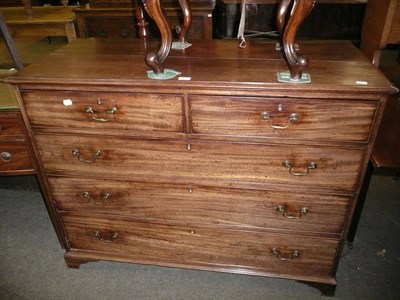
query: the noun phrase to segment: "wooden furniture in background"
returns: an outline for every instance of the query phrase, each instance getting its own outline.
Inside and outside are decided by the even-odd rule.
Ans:
[[[358,226],[362,213],[366,199],[373,173],[378,171],[385,172],[390,172],[399,179],[400,173],[400,122],[399,118],[400,114],[400,94],[397,94],[388,98],[387,105],[383,115],[382,122],[378,132],[372,155],[366,172],[360,193],[347,238],[349,248],[352,249]],[[397,85],[400,86],[400,80]]]
[[[0,176],[9,175],[16,175],[31,174],[35,173],[33,162],[31,157],[30,144],[27,138],[27,134],[15,96],[11,86],[2,82],[4,78],[15,73],[16,70],[0,70]],[[23,68],[23,64],[13,41],[8,31],[2,12],[0,10],[0,25],[1,35],[12,58],[16,67],[20,70]]]
[[[308,57],[304,55],[302,50],[296,48],[295,43],[298,30],[303,22],[313,9],[315,4],[315,0],[300,0],[292,4],[292,0],[281,0],[279,4],[276,16],[277,29],[281,37],[281,44],[282,52],[288,66],[290,74],[290,80],[297,81],[301,80],[304,70],[308,67],[309,63]]]
[[[33,160],[29,141],[18,105],[12,88],[7,84],[0,81],[0,176],[20,175],[35,174]]]
[[[33,64],[7,79],[15,88],[40,169],[40,181],[46,203],[62,246],[66,249],[65,260],[69,267],[78,267],[83,263],[100,260],[120,261],[294,279],[318,285],[326,293],[332,293],[336,285],[335,277],[350,220],[379,125],[387,95],[395,90],[377,69],[349,42],[308,42],[300,45],[312,60],[309,70],[313,79],[310,84],[286,84],[277,82],[276,73],[287,67],[274,42],[252,41],[246,49],[238,48],[236,40],[193,41],[193,46],[184,51],[172,50],[167,62],[182,73],[180,78],[158,81],[147,78],[143,56],[147,51],[142,40],[79,39],[44,59],[53,68],[43,68],[41,63]]]
[[[75,22],[76,18],[73,12],[74,6],[63,7],[61,6],[49,6],[43,7],[35,6],[33,9],[33,18],[28,18],[23,7],[9,7],[1,8],[7,25],[10,32],[13,37],[24,36],[66,36],[69,42],[74,41],[77,37],[75,26]]]
[[[83,6],[73,9],[76,15],[78,28],[80,37],[138,37],[137,20],[132,2],[115,3],[111,2],[96,2],[89,7]],[[213,0],[190,0],[192,16],[192,25],[188,34],[188,38],[193,39],[212,39],[212,14],[215,4]],[[175,29],[183,23],[183,15],[181,9],[177,0],[164,1],[165,10],[171,30],[172,30],[177,38],[178,34]],[[146,16],[149,23],[150,32],[153,37],[160,37],[158,29],[154,22]]]
[[[400,44],[400,1],[396,0],[369,0],[367,4],[360,48],[372,63],[381,69],[391,81],[400,88],[400,68],[399,61],[393,61],[391,65],[385,66],[381,65],[381,56],[388,44]],[[384,112],[384,116],[376,140],[357,204],[347,239],[350,248],[352,248],[358,225],[366,199],[372,175],[374,171],[389,171],[394,172],[398,178],[400,173],[400,94],[396,94],[388,98],[388,103]]]
[[[400,0],[368,0],[362,30],[362,36],[360,48],[375,65],[379,67],[380,58],[382,51],[386,48],[388,44],[400,44]]]
[[[301,0],[292,2],[291,0],[282,0],[279,5],[276,17],[276,22],[278,30],[282,39],[281,47],[283,55],[287,63],[289,70],[289,79],[286,74],[282,76],[283,72],[278,72],[279,81],[287,80],[309,82],[309,75],[302,72],[308,66],[309,62],[308,58],[299,49],[295,49],[295,41],[298,30],[304,20],[312,10],[315,4],[315,0]],[[155,75],[160,77],[165,74],[164,62],[168,56],[172,45],[172,37],[167,18],[161,0],[142,0],[145,10],[155,22],[160,32],[161,38],[160,46],[157,51],[153,52],[149,51],[145,57],[145,61]],[[191,25],[191,17],[186,10],[188,7],[188,0],[182,0],[180,3],[185,16],[184,32],[188,31]],[[179,37],[180,40],[186,40],[186,38]]]

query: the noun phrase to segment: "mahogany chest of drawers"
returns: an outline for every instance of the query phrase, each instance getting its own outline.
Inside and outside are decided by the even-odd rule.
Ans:
[[[0,176],[34,174],[34,168],[31,156],[30,144],[27,140],[27,135],[24,123],[14,95],[11,87],[7,84],[0,82]]]
[[[42,68],[38,61],[7,80],[15,86],[40,168],[40,179],[51,216],[61,243],[66,250],[65,257],[68,266],[75,267],[89,261],[110,260],[286,278],[321,284],[332,288],[336,286],[335,274],[360,186],[388,94],[395,90],[378,71],[349,43],[327,42],[323,43],[309,42],[300,45],[312,62],[309,69],[313,81],[307,84],[279,83],[275,73],[287,68],[274,43],[260,41],[250,43],[246,49],[239,48],[236,41],[200,41],[184,51],[173,50],[165,63],[182,74],[169,80],[147,79],[143,57],[145,50],[139,39],[134,43],[91,39],[77,41],[45,58],[48,68]]]

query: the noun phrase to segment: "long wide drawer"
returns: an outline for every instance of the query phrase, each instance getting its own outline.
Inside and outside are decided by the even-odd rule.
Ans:
[[[240,273],[262,273],[270,275],[277,274],[281,276],[322,276],[327,277],[331,274],[338,249],[338,239],[314,238],[310,237],[236,230],[215,230],[199,228],[195,226],[180,227],[138,222],[130,222],[122,220],[96,218],[88,216],[82,217],[71,214],[65,214],[63,219],[71,250],[85,250],[94,253],[108,253],[116,257],[142,262],[190,266],[194,267],[201,266],[217,270],[228,270]]]
[[[55,173],[67,173],[82,174],[107,178],[124,178],[132,180],[146,181],[150,180],[171,182],[172,179],[178,182],[204,182],[226,184],[294,184],[303,187],[337,188],[351,190],[355,187],[364,156],[364,151],[359,149],[347,149],[322,147],[257,144],[224,143],[175,140],[141,140],[106,137],[84,136],[50,135],[40,134],[36,137],[46,172]]]
[[[24,104],[28,114],[32,127],[39,126],[69,128],[78,128],[109,129],[139,131],[178,132],[183,132],[182,95],[175,94],[118,93],[82,92],[60,91],[55,92],[43,91],[38,92],[34,91],[22,91]]]
[[[190,95],[191,129],[193,134],[245,137],[268,137],[288,139],[342,141],[363,142],[368,141],[371,128],[377,108],[378,102],[365,101],[302,99],[256,98],[232,97],[200,96]]]
[[[349,196],[331,195],[320,194],[239,189],[176,185],[172,184],[156,184],[106,180],[57,177],[49,177],[53,201],[59,211],[121,215],[138,219],[150,219],[160,222],[191,224],[221,225],[225,227],[286,229],[302,232],[307,231],[330,234],[341,234],[344,220],[349,202]]]

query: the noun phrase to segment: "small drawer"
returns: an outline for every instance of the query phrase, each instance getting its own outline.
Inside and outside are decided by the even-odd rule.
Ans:
[[[92,179],[87,178],[55,177],[49,176],[49,181],[52,193],[52,197],[58,210],[62,212],[80,212],[121,215],[138,219],[149,219],[172,223],[190,223],[239,228],[278,228],[302,232],[307,231],[341,234],[349,202],[349,196],[257,190],[250,190],[229,188],[204,187],[189,185],[139,183],[134,182]]]
[[[173,94],[111,93],[73,92],[62,91],[52,92],[43,91],[39,92],[24,91],[22,94],[25,107],[31,123],[33,127],[44,126],[48,128],[54,127],[82,129],[83,128],[89,128],[98,130],[103,129],[109,129],[131,131],[143,131],[150,132],[154,131],[171,132],[183,132],[182,109],[182,96]]]
[[[263,188],[277,184],[287,189],[287,185],[295,185],[307,190],[312,187],[323,189],[330,188],[352,191],[355,187],[364,157],[364,150],[356,149],[346,149],[331,147],[294,145],[256,144],[229,143],[165,140],[145,140],[114,138],[108,138],[89,136],[62,136],[41,134],[36,136],[46,172],[51,173],[78,173],[110,179],[120,179],[122,175],[126,180],[176,182],[206,182],[212,185],[218,184],[231,185],[243,184],[252,186],[259,185]]]
[[[335,100],[317,100],[266,98],[257,98],[198,96],[190,96],[191,128],[193,134],[204,135],[236,136],[243,138],[247,137],[316,140],[363,142],[368,141],[372,123],[377,109],[378,102]]]
[[[23,134],[19,120],[19,116],[20,112],[10,111],[8,112],[0,112],[0,141],[2,140],[6,140],[12,138],[19,137],[23,137]]]
[[[14,141],[12,142],[0,142],[0,172],[9,172],[11,173],[15,171],[24,171],[33,170],[33,166],[29,155],[29,151],[25,142]]]
[[[249,231],[202,228],[195,225],[170,226],[166,225],[107,218],[99,218],[88,215],[82,216],[65,213],[62,217],[72,252],[76,250],[87,251],[91,253],[108,253],[116,257],[139,262],[150,262],[154,264],[165,264],[179,266],[201,267],[212,270],[223,270],[237,273],[286,276],[290,278],[297,278],[313,276],[328,278],[333,270],[334,262],[338,249],[338,240],[334,239],[276,233]]]

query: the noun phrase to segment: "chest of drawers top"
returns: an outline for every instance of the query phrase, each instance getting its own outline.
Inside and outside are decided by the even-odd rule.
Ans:
[[[348,42],[305,42],[300,45],[302,52],[307,54],[311,62],[308,71],[311,75],[312,82],[308,84],[289,84],[277,82],[277,72],[287,71],[287,67],[274,42],[264,41],[252,41],[245,49],[239,48],[237,40],[194,41],[192,46],[184,50],[171,50],[164,67],[180,72],[179,76],[169,80],[154,80],[147,77],[148,68],[143,60],[147,51],[156,49],[158,41],[122,40],[81,39],[29,66],[7,81],[19,84],[39,84],[50,89],[72,89],[71,85],[79,85],[83,89],[106,90],[128,90],[139,87],[143,90],[156,88],[158,92],[185,91],[218,94],[222,93],[226,95],[228,89],[234,88],[234,95],[268,95],[309,97],[306,93],[313,93],[316,97],[322,94],[342,94],[344,98],[346,93],[358,94],[362,99],[362,94],[371,93],[389,93],[395,90],[357,49]]]

